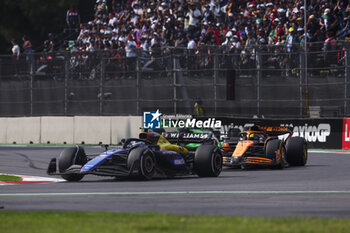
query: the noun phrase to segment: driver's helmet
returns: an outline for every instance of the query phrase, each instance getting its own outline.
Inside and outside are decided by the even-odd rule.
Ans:
[[[261,134],[257,133],[253,133],[249,135],[249,140],[261,140],[262,139]]]
[[[149,141],[153,144],[156,144],[158,142],[160,135],[159,133],[153,132],[142,132],[144,133],[140,133],[139,136],[140,139],[144,139]]]

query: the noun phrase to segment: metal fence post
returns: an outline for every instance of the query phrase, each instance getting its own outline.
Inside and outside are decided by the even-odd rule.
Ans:
[[[303,118],[303,82],[305,79],[306,72],[305,61],[305,57],[303,53],[299,53],[300,59],[300,72],[299,87],[299,114],[300,118]]]
[[[262,76],[262,72],[261,68],[262,60],[261,54],[258,48],[255,49],[255,50],[257,62],[257,116],[260,117],[261,117],[261,86]]]
[[[219,54],[217,50],[217,48],[215,48],[214,57],[214,88],[213,93],[214,91],[214,113],[215,117],[217,113],[217,82],[219,70],[219,60],[218,56]]]
[[[177,104],[177,95],[176,84],[176,80],[177,72],[180,70],[176,69],[179,67],[177,65],[178,61],[177,63],[176,56],[174,55],[172,56],[173,60],[172,58],[173,64],[173,83],[172,81],[173,87],[173,114],[176,114]]]
[[[141,54],[137,53],[136,60],[136,102],[137,100],[136,111],[136,112],[138,116],[141,112],[140,111],[140,97],[141,81],[141,77],[140,60],[140,55]]]
[[[349,56],[349,47],[347,43],[346,44],[344,53],[345,61],[345,70],[344,79],[345,77],[344,94],[345,99],[344,102],[344,114],[345,118],[347,116],[349,112],[348,107],[349,109],[349,105],[348,103],[350,95],[349,88],[350,73],[349,70],[350,59]]]
[[[102,52],[101,55],[101,63],[100,80],[99,89],[100,94],[99,109],[99,114],[102,115],[103,115],[104,96],[104,86],[105,69],[105,59],[104,52]]]
[[[65,57],[64,55],[65,61],[65,70],[64,87],[64,115],[66,116],[68,112],[68,99],[69,101],[68,94],[68,83],[70,74],[69,71],[69,67],[70,55],[69,53],[65,53]]]
[[[30,68],[29,72],[30,76],[30,116],[33,116],[33,95],[34,79],[34,55],[30,55],[30,59],[29,60],[30,64]]]

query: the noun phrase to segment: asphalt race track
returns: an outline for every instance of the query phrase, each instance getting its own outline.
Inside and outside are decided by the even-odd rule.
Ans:
[[[307,167],[294,167],[281,170],[274,170],[266,169],[243,171],[239,170],[225,169],[218,178],[199,178],[195,176],[184,177],[173,179],[160,179],[149,181],[121,180],[105,177],[87,176],[80,182],[73,183],[65,182],[60,183],[5,185],[0,186],[0,210],[61,210],[88,211],[139,212],[159,212],[163,213],[245,216],[309,216],[350,218],[350,153],[322,152],[310,152]],[[58,156],[62,148],[48,147],[0,147],[0,173],[39,176],[46,176],[46,169],[50,158]],[[102,149],[94,148],[87,148],[86,153],[102,151]]]

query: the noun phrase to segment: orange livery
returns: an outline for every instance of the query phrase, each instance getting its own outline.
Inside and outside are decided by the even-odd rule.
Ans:
[[[293,137],[293,132],[289,127],[281,126],[261,126],[256,125],[246,128],[243,132],[239,132],[236,136],[236,141],[229,137],[224,142],[222,145],[222,150],[226,152],[223,161],[225,166],[234,167],[240,167],[244,169],[254,166],[256,167],[263,166],[267,166],[273,168],[279,168],[281,169],[287,166],[304,166],[307,161],[307,144],[305,139],[300,137]],[[279,136],[284,136],[285,139],[279,139]]]

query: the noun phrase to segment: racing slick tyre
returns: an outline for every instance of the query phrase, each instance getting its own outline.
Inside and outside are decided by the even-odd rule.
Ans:
[[[76,146],[77,147],[72,147],[64,149],[61,153],[58,160],[58,168],[60,173],[62,173],[71,166],[74,165],[83,165],[87,162],[87,158],[84,150],[82,147]],[[83,174],[62,174],[61,177],[66,180],[69,181],[77,181],[81,180],[84,176]]]
[[[287,140],[286,145],[286,158],[288,163],[292,166],[305,166],[305,165],[307,161],[308,154],[307,149],[307,144],[305,139],[301,137],[292,137]]]
[[[284,160],[285,152],[285,148],[281,140],[277,139],[272,139],[274,140],[269,140],[266,145],[266,153],[267,157],[275,161],[274,166],[273,164],[272,168],[279,169],[283,169],[285,166]]]
[[[156,167],[156,165],[154,157],[152,154],[152,153],[149,152],[142,155],[141,154],[140,163],[140,172],[141,178],[147,180],[151,180],[155,173]]]
[[[201,177],[216,177],[221,173],[222,169],[222,165],[223,161],[222,156],[218,147],[213,145],[202,145],[197,148],[197,149],[195,153],[194,160],[194,170],[197,175]]]

